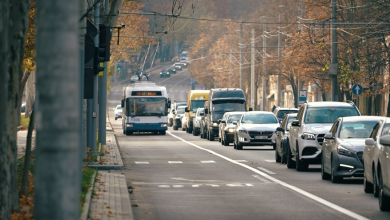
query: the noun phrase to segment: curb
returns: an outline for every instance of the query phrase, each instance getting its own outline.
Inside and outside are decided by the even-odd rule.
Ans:
[[[95,172],[91,180],[91,185],[86,195],[86,197],[83,208],[83,212],[81,214],[79,219],[82,220],[87,220],[90,208],[90,206],[92,198],[92,193],[95,183],[95,179],[98,172],[99,171],[95,171]]]

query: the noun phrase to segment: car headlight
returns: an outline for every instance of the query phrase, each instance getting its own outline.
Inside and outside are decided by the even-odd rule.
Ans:
[[[169,73],[170,72],[166,73],[169,74]]]
[[[159,73],[162,74],[162,72]]]
[[[229,132],[231,133],[234,132],[234,128],[229,128],[228,131]]]
[[[161,124],[161,127],[167,127],[167,124]]]
[[[338,154],[348,156],[354,156],[353,152],[352,152],[349,150],[341,146],[339,146],[338,149]]]
[[[245,130],[239,130],[240,133],[249,133]]]
[[[133,124],[126,124],[126,127],[133,127]]]
[[[302,139],[309,140],[315,140],[315,134],[307,133],[303,133],[301,136]]]
[[[218,127],[219,125],[219,124],[215,122],[211,125],[214,127]]]

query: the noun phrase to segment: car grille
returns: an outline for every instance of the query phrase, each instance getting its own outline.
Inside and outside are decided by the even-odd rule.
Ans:
[[[302,156],[308,156],[313,155],[318,151],[317,147],[305,147],[302,152]]]
[[[256,136],[263,136],[267,135],[269,139],[271,136],[272,138],[273,132],[271,131],[267,131],[263,132],[259,131],[250,131],[248,132],[251,138],[254,138]]]
[[[364,166],[363,156],[363,152],[361,151],[356,153],[358,158],[359,158],[360,161],[363,166]]]
[[[321,145],[322,146],[324,139],[325,134],[318,134],[317,136],[317,140],[320,146]]]

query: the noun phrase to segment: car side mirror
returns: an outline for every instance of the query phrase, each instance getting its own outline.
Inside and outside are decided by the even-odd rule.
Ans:
[[[294,120],[293,122],[292,120],[291,126],[300,126],[299,121],[300,120]]]
[[[219,125],[220,124],[222,120],[220,118],[218,121]]]
[[[332,133],[328,133],[326,134],[325,134],[324,138],[327,139],[334,139],[333,134]]]
[[[386,136],[382,136],[380,139],[380,144],[388,146],[390,146],[390,135],[384,135]]]
[[[365,141],[365,145],[374,145],[377,143],[373,140],[375,139],[369,138],[368,137]]]
[[[205,109],[204,112],[204,114],[208,114],[208,109]]]
[[[175,114],[175,110],[172,110],[172,114]]]
[[[122,99],[121,102],[121,106],[123,109],[124,105],[124,99]]]
[[[238,122],[237,121],[233,121],[232,123],[233,125],[237,125]]]
[[[186,106],[185,111],[185,112],[189,112],[188,108]]]
[[[221,123],[227,124],[226,123],[226,121],[225,120],[221,120],[220,124]]]
[[[285,131],[282,127],[278,127],[277,126],[276,131],[284,132]]]

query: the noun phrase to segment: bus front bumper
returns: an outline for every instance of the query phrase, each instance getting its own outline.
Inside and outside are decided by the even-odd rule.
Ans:
[[[142,124],[132,123],[127,123],[126,126],[126,131],[141,132],[148,132],[161,131],[168,130],[167,123],[146,123]]]

